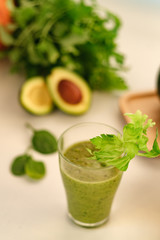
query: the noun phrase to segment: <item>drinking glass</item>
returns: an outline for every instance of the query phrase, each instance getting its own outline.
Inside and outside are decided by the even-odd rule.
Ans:
[[[80,123],[73,126],[63,132],[58,141],[59,166],[66,195],[68,207],[68,214],[71,219],[77,224],[86,227],[95,227],[100,225],[106,222],[109,218],[111,208],[114,197],[120,182],[122,176],[122,172],[113,166],[102,166],[97,161],[97,165],[91,167],[87,165],[81,166],[72,161],[68,158],[65,155],[66,150],[73,145],[77,143],[82,142],[88,141],[92,138],[100,135],[101,134],[120,134],[116,129],[108,125],[101,123],[90,122],[88,123]]]

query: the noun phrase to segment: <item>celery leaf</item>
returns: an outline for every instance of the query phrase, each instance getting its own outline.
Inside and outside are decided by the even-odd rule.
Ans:
[[[123,136],[120,135],[102,134],[89,140],[94,144],[97,150],[92,152],[92,158],[98,159],[96,161],[102,162],[109,166],[110,165],[117,167],[120,171],[126,171],[128,167],[129,163],[136,155],[145,157],[152,158],[156,157],[160,155],[160,149],[157,141],[158,135],[158,129],[156,132],[156,136],[151,150],[149,151],[147,146],[148,140],[147,131],[149,127],[152,127],[156,124],[149,118],[147,122],[148,115],[142,114],[139,110],[134,114],[130,113],[125,113],[131,120],[131,122],[125,125],[123,129]]]

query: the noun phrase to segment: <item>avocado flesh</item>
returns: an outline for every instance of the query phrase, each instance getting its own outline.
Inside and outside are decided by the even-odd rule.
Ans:
[[[73,115],[79,115],[83,114],[89,109],[91,101],[91,91],[88,85],[85,80],[75,73],[72,72],[61,67],[58,67],[53,69],[51,73],[47,78],[47,84],[52,98],[54,102],[58,107],[60,109],[64,112]],[[79,100],[73,101],[67,101],[64,96],[66,96],[65,90],[67,93],[67,90],[63,89],[63,95],[62,93],[59,89],[59,87],[63,81],[71,82],[70,86],[71,85],[74,85],[69,87],[68,88],[68,96],[70,95],[76,99],[76,96],[73,95],[76,94],[75,87],[73,87],[75,85],[78,90],[80,95]]]
[[[46,87],[44,86],[38,86],[34,88],[33,88],[31,92],[28,95],[28,96],[33,103],[34,104],[38,106],[42,106],[42,107],[46,105],[46,106],[50,104],[50,97],[47,92],[46,89]]]
[[[48,113],[52,111],[53,107],[53,102],[47,87],[45,82],[43,78],[39,77],[35,77],[26,81],[23,85],[20,92],[20,101],[22,106],[29,112],[36,115],[43,115]]]

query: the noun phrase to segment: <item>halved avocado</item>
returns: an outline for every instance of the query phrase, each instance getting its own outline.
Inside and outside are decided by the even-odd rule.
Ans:
[[[28,111],[33,114],[38,115],[43,115],[48,113],[52,111],[53,107],[53,102],[51,97],[44,79],[41,77],[34,77],[24,82],[24,83],[21,88],[20,93],[20,102],[23,107]]]
[[[53,69],[51,73],[47,78],[47,84],[51,95],[54,102],[59,108],[60,109],[66,113],[74,115],[79,115],[85,113],[88,109],[90,105],[91,101],[91,91],[88,85],[85,80],[75,73],[72,72],[61,67],[58,67]]]

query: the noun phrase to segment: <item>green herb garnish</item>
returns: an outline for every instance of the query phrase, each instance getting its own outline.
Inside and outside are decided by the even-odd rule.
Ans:
[[[123,129],[123,135],[101,134],[101,135],[91,139],[90,140],[95,146],[97,150],[92,152],[93,158],[107,165],[112,165],[116,167],[122,171],[126,171],[128,167],[130,160],[134,158],[136,155],[141,156],[152,158],[152,157],[156,157],[160,155],[160,149],[158,145],[157,139],[158,135],[158,131],[156,132],[156,136],[151,150],[148,150],[147,143],[148,142],[147,131],[149,127],[153,127],[156,123],[151,120],[153,119],[149,119],[146,121],[148,117],[146,114],[142,115],[141,111],[138,110],[135,114],[129,113],[124,114],[131,118],[131,122],[125,125]]]
[[[127,88],[125,81],[120,73],[125,70],[124,63],[125,57],[118,49],[117,38],[121,24],[120,18],[109,11],[102,9],[97,5],[96,0],[87,1],[83,0],[78,1],[74,0],[46,0],[44,5],[44,1],[36,0],[29,1],[27,0],[19,0],[19,5],[14,7],[12,14],[15,30],[12,35],[11,41],[9,37],[3,42],[11,46],[5,53],[7,54],[13,64],[13,70],[16,71],[24,70],[28,78],[39,75],[44,76],[49,74],[51,69],[57,66],[62,66],[81,75],[89,84],[92,89],[102,90],[123,89]]]

